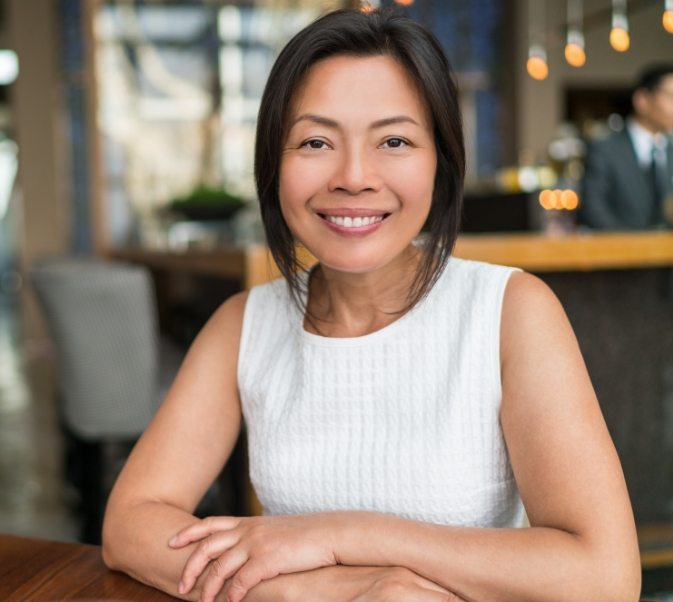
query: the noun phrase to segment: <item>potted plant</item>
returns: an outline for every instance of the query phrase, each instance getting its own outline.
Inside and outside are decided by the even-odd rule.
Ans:
[[[246,201],[240,197],[231,193],[225,189],[205,186],[199,186],[187,196],[176,198],[168,206],[171,212],[189,220],[200,221],[227,221],[246,205]]]

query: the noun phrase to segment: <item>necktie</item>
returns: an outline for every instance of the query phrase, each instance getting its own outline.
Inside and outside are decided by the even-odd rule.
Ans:
[[[653,218],[655,223],[660,222],[662,217],[662,204],[664,193],[663,185],[658,162],[657,159],[657,147],[652,144],[651,158],[651,162],[649,170],[649,177],[652,193],[652,197],[654,201],[653,208]]]

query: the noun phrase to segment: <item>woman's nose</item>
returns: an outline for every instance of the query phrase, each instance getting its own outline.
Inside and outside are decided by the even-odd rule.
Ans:
[[[366,149],[350,149],[344,151],[340,156],[329,184],[330,191],[342,191],[352,195],[367,191],[375,191],[380,188],[382,180],[381,176],[378,172],[374,158],[369,155]]]

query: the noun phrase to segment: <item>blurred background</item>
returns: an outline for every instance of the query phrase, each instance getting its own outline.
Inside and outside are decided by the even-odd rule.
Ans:
[[[67,540],[81,539],[82,490],[71,470],[82,447],[73,446],[61,408],[67,394],[57,337],[33,290],[35,268],[48,257],[90,258],[136,265],[149,272],[158,336],[168,339],[178,355],[185,350],[212,311],[228,295],[265,279],[259,268],[266,260],[252,173],[254,135],[260,96],[276,54],[293,34],[324,11],[343,6],[361,8],[356,0],[0,0],[0,531]],[[434,30],[458,74],[468,155],[464,233],[456,253],[522,267],[541,275],[559,295],[575,328],[625,471],[640,530],[647,592],[673,591],[673,277],[673,234],[667,231],[643,232],[633,237],[594,233],[578,222],[586,141],[623,129],[636,74],[648,64],[673,59],[673,2],[666,0],[381,0],[368,5],[398,8]],[[233,467],[216,485],[204,509],[242,510],[251,504],[244,477],[245,455],[239,448]],[[134,437],[128,435],[99,450],[103,498]]]

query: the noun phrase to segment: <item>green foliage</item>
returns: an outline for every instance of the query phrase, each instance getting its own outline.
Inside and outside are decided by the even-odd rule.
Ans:
[[[240,209],[246,205],[246,201],[224,189],[200,186],[186,196],[175,199],[169,205],[170,210],[189,219],[200,220],[225,220],[230,218]]]

